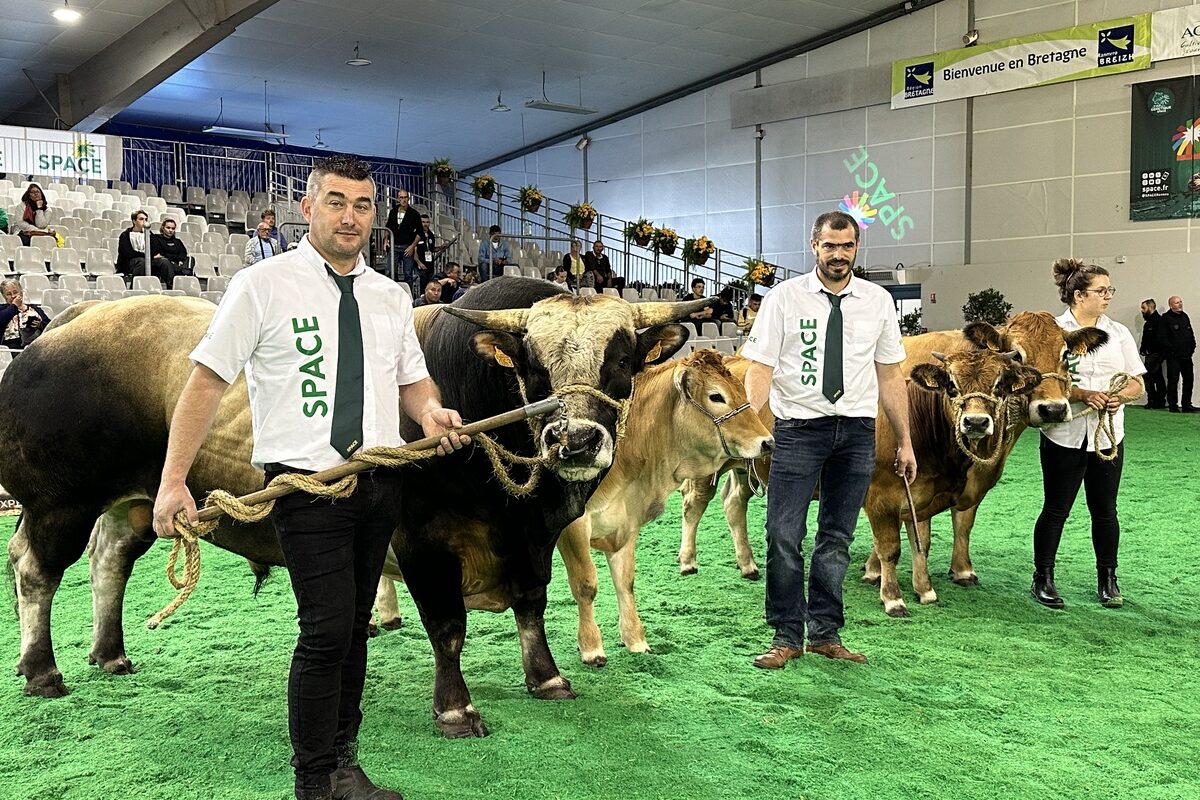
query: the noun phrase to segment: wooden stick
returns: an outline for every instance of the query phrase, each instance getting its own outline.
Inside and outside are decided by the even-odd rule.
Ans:
[[[544,415],[560,409],[562,403],[555,395],[516,409],[462,426],[453,431],[461,435],[473,435],[530,418]],[[375,468],[373,464],[354,460],[314,474],[312,478],[324,483],[329,483],[359,472]],[[261,490],[239,498],[244,504],[255,505],[282,497],[296,491],[292,486],[279,485]],[[436,447],[443,436],[424,438],[404,445],[399,449],[420,451]],[[198,511],[198,517],[201,522],[217,519],[225,513],[219,508],[207,506]]]

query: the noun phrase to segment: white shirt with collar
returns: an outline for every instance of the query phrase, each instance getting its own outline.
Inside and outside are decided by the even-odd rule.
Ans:
[[[1083,357],[1067,353],[1068,368],[1071,374],[1073,385],[1086,390],[1107,392],[1112,375],[1117,372],[1124,372],[1134,376],[1143,375],[1146,371],[1132,335],[1127,327],[1105,315],[1101,315],[1094,326],[1109,334],[1109,342]],[[1099,415],[1093,411],[1082,418],[1078,416],[1087,407],[1076,403],[1072,405],[1073,418],[1070,422],[1043,426],[1040,433],[1056,444],[1073,449],[1080,448],[1086,438],[1087,451],[1094,453],[1096,432],[1099,422]],[[1124,439],[1124,405],[1112,417],[1115,442],[1110,442],[1105,431],[1100,434],[1100,450],[1109,450]],[[1078,330],[1082,327],[1068,309],[1055,320],[1066,331]]]
[[[893,300],[885,289],[854,276],[840,293],[843,322],[843,396],[831,404],[822,393],[826,330],[832,307],[815,270],[777,285],[765,296],[742,354],[746,357],[774,368],[769,394],[769,407],[779,419],[809,419],[832,416],[876,418],[878,407],[878,381],[874,364],[900,363],[905,357]]]
[[[339,289],[306,234],[296,249],[235,273],[206,334],[189,358],[209,368],[230,384],[244,367],[251,406],[254,444],[252,462],[260,468],[269,462],[318,471],[346,462],[329,443],[337,374]],[[366,267],[361,253],[352,274],[360,316],[364,353],[364,447],[401,445],[398,388],[429,376],[414,328],[411,299],[394,282]]]

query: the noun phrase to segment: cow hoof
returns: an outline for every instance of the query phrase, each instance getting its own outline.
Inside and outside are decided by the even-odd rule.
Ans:
[[[879,586],[881,582],[881,574],[876,574],[867,573],[862,576],[862,583],[869,585]]]
[[[34,678],[28,678],[22,693],[27,696],[38,697],[53,699],[67,696],[70,692],[63,680],[61,673],[56,670],[51,673]]]
[[[742,572],[742,577],[749,581],[756,581],[760,580],[760,572],[756,567],[750,570]]]
[[[561,676],[556,676],[535,687],[529,687],[529,690],[534,697],[541,700],[569,700],[576,699],[576,695],[571,688],[569,681]]]
[[[381,621],[379,627],[383,630],[391,631],[401,629],[403,626],[403,620],[400,616],[395,618]]]
[[[606,654],[601,653],[596,655],[582,657],[582,660],[585,665],[595,668],[600,668],[606,666],[607,662]]]
[[[698,567],[694,565],[685,565],[680,567],[680,575],[693,575],[698,573]]]
[[[381,633],[380,628],[373,621],[368,623],[367,632],[368,637],[373,638],[378,637]]]
[[[978,587],[980,583],[977,575],[973,573],[963,576],[953,576],[952,579],[954,583],[962,587],[970,588],[971,587]]]
[[[937,603],[938,599],[936,592],[932,590],[924,594],[918,593],[919,602],[924,605],[928,605]]]
[[[98,666],[107,672],[113,675],[129,675],[133,674],[137,671],[132,662],[128,657],[123,655],[113,658],[107,659],[93,655],[89,655],[88,660],[89,664]]]
[[[464,709],[456,709],[439,713],[435,712],[435,720],[438,727],[445,738],[453,739],[462,738],[483,738],[488,736],[490,732],[483,722],[479,713],[473,706],[469,705]]]
[[[885,611],[888,616],[895,618],[905,618],[909,616],[909,611],[903,602],[885,603]]]
[[[622,646],[626,648],[628,652],[643,654],[651,652],[651,648],[646,641],[643,640],[629,644],[622,642]]]

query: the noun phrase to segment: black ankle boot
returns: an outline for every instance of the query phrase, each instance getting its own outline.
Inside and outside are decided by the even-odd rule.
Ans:
[[[1054,570],[1052,566],[1048,568],[1037,568],[1034,573],[1031,589],[1031,594],[1036,601],[1047,607],[1055,609],[1062,609],[1065,605],[1056,588],[1054,580]]]
[[[1119,608],[1123,606],[1123,598],[1116,582],[1115,567],[1098,567],[1098,595],[1101,605],[1110,608]]]
[[[357,741],[351,741],[337,746],[336,750],[338,767],[333,774],[333,792],[332,797],[336,800],[403,800],[401,793],[376,786],[365,773],[357,761]]]
[[[302,787],[298,785],[295,790],[295,796],[296,800],[332,800],[333,796],[332,791],[332,780],[329,785],[315,788]]]

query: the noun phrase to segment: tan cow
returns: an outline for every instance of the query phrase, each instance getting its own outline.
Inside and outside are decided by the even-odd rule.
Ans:
[[[601,667],[606,661],[600,630],[595,621],[593,603],[597,589],[597,574],[588,547],[605,552],[618,602],[621,641],[630,652],[650,651],[634,599],[635,546],[641,526],[661,515],[667,497],[686,479],[712,475],[726,460],[756,458],[769,452],[774,442],[769,431],[750,409],[741,379],[731,374],[716,351],[701,348],[682,360],[647,369],[637,380],[626,431],[610,470],[588,501],[584,515],[565,529],[557,543],[579,611],[578,642],[583,663]]]

